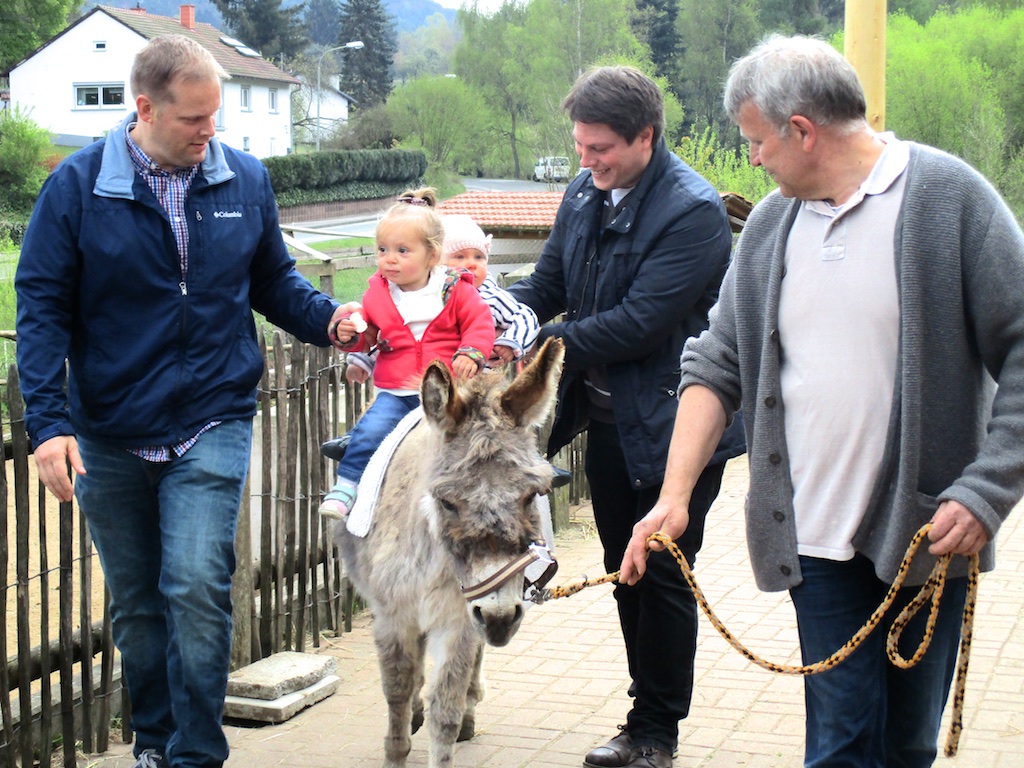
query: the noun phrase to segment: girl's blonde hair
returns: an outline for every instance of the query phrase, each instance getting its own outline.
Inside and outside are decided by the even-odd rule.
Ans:
[[[396,202],[381,216],[376,228],[376,234],[379,235],[382,229],[395,225],[409,226],[416,229],[426,245],[431,257],[439,259],[443,250],[444,230],[442,219],[436,208],[437,202],[436,189],[432,187],[425,187],[413,190],[408,190],[399,195]]]

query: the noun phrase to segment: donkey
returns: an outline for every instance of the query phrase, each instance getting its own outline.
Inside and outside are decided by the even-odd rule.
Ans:
[[[384,768],[403,768],[411,748],[411,735],[423,722],[424,657],[427,650],[434,659],[427,716],[430,768],[451,768],[455,741],[471,738],[475,729],[475,706],[482,697],[481,670],[484,643],[504,647],[516,632],[524,616],[522,567],[509,569],[510,561],[522,560],[542,534],[535,498],[549,491],[553,472],[538,450],[535,429],[545,420],[554,402],[565,350],[560,340],[548,340],[528,367],[509,383],[505,376],[482,374],[466,382],[455,382],[446,367],[436,360],[426,371],[420,389],[424,419],[406,436],[391,458],[366,537],[357,537],[338,524],[336,535],[350,578],[372,611],[374,636],[389,713]],[[494,574],[512,571],[513,578],[496,579]]]

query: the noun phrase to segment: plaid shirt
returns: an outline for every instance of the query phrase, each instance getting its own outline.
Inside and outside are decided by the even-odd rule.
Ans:
[[[143,151],[132,138],[130,132],[137,123],[129,123],[124,130],[129,154],[138,173],[147,183],[167,213],[178,249],[182,292],[185,293],[188,264],[188,231],[185,207],[185,201],[193,181],[198,172],[199,166],[195,165],[188,168],[176,168],[170,171],[164,170]],[[213,421],[206,425],[194,436],[180,443],[169,446],[151,446],[129,449],[132,453],[150,462],[167,462],[182,455],[195,444],[203,433],[218,425],[220,421]]]

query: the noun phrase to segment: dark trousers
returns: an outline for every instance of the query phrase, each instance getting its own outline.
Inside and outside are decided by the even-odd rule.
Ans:
[[[636,586],[616,585],[614,590],[626,649],[634,703],[626,721],[629,732],[637,746],[654,746],[674,752],[678,740],[678,721],[687,716],[691,700],[698,620],[696,602],[673,557],[667,552],[651,554],[645,576]],[[588,429],[586,472],[592,495],[595,520],[604,549],[604,565],[611,572],[618,569],[635,523],[655,506],[661,485],[636,491],[627,470],[616,425],[592,422]],[[707,512],[720,490],[724,464],[706,467],[694,489],[689,509],[690,523],[686,532],[676,542],[692,567],[701,545]]]

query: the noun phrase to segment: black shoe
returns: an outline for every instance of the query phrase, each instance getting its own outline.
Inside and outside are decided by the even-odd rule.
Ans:
[[[551,486],[553,490],[564,486],[570,483],[572,475],[570,471],[563,469],[552,464],[553,476]]]
[[[584,765],[588,768],[622,768],[630,764],[631,756],[634,751],[632,740],[624,725],[618,726],[620,733],[605,744],[597,747],[588,752],[584,760]]]
[[[660,748],[648,746],[642,746],[634,749],[631,754],[629,762],[625,763],[625,768],[672,768],[673,764],[672,754]]]
[[[320,447],[320,451],[323,456],[338,461],[342,459],[351,440],[351,433],[345,433],[345,434],[322,443]]]

